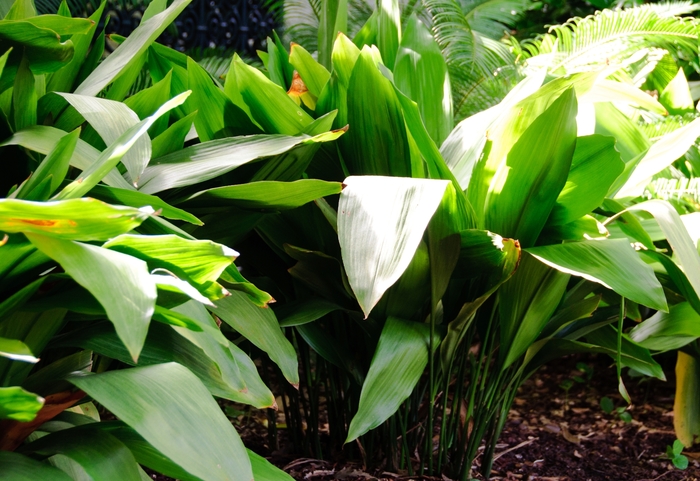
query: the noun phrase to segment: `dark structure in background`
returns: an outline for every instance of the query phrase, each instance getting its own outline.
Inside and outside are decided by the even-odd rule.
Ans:
[[[280,9],[281,2],[272,2],[268,0],[193,0],[186,9],[159,39],[159,42],[181,51],[216,49],[246,53],[253,57],[256,50],[264,46],[265,40],[277,26],[275,9]],[[106,32],[128,36],[138,25],[149,2],[141,0],[109,0],[106,10],[109,21]],[[100,0],[67,0],[72,14],[86,16],[95,11],[95,3]],[[55,13],[61,0],[36,0],[38,13]]]

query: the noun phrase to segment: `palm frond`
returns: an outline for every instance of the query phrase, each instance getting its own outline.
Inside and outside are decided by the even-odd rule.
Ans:
[[[319,21],[321,14],[321,0],[288,0],[284,2],[284,20],[283,37],[286,43],[293,41],[299,44],[309,51],[316,51],[318,47],[318,35]]]
[[[698,113],[690,113],[683,115],[673,115],[662,117],[647,113],[647,121],[639,124],[639,127],[650,140],[655,141],[661,137],[678,129],[690,123],[698,117]]]
[[[644,4],[644,7],[654,11],[661,17],[679,17],[684,15],[688,15],[700,9],[700,5],[690,0],[683,0],[685,1],[680,1]]]
[[[692,18],[681,18],[663,15],[658,12],[658,8],[644,5],[623,10],[604,10],[584,18],[574,18],[562,25],[550,27],[549,32],[533,40],[522,42],[522,54],[532,57],[536,55],[550,54],[553,58],[551,63],[553,72],[560,71],[571,73],[599,68],[600,65],[615,63],[622,58],[629,56],[639,49],[653,47],[661,48],[674,52],[696,53],[698,46],[698,21]]]
[[[507,45],[484,35],[477,31],[472,29],[459,3],[455,0],[425,0],[424,3],[432,18],[432,27],[433,33],[444,54],[447,61],[451,76],[454,70],[462,70],[468,74],[485,76],[492,75],[500,68],[514,63],[514,57]]]

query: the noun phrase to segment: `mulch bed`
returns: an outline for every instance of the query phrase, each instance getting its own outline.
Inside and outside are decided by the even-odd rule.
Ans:
[[[664,359],[664,369],[669,380],[665,382],[651,379],[623,377],[633,402],[627,409],[632,419],[623,420],[619,413],[606,414],[600,407],[601,398],[609,397],[617,408],[626,405],[617,392],[615,368],[608,356],[583,356],[572,356],[545,367],[523,385],[511,410],[509,419],[496,450],[496,458],[491,475],[491,480],[566,481],[700,481],[700,453],[697,447],[685,454],[690,460],[689,467],[683,471],[676,469],[665,455],[666,449],[675,439],[673,428],[674,358]],[[448,477],[437,478],[410,476],[405,473],[386,472],[381,470],[364,470],[360,464],[346,460],[323,461],[296,456],[280,430],[280,447],[271,450],[266,439],[265,414],[253,412],[241,415],[234,421],[247,446],[265,456],[296,479],[305,481],[428,480],[450,481]],[[588,373],[579,370],[581,363],[586,364]],[[567,393],[562,387],[571,385]],[[169,479],[159,476],[153,477],[159,480]]]

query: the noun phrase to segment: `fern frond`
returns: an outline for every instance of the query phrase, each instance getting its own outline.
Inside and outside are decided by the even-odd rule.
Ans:
[[[688,15],[700,9],[700,5],[689,0],[683,0],[685,1],[680,1],[657,3],[653,3],[645,4],[643,7],[654,11],[661,17],[679,17],[684,15]]]
[[[689,113],[684,115],[673,115],[664,117],[656,116],[649,118],[649,121],[639,124],[640,128],[651,141],[655,141],[659,138],[680,128],[690,123],[698,117],[698,113]],[[652,114],[646,114],[649,116]]]
[[[562,25],[550,27],[549,32],[531,41],[525,41],[522,45],[522,53],[529,56],[550,54],[554,57],[552,72],[560,70],[566,73],[572,73],[597,68],[602,64],[614,63],[642,48],[656,47],[675,52],[697,53],[699,28],[698,21],[692,18],[679,18],[660,14],[657,8],[645,5],[622,10],[604,10],[584,18],[574,18]]]
[[[530,0],[460,0],[461,7],[465,15],[466,20],[471,29],[493,39],[499,39],[503,37],[504,33],[511,29],[523,15],[527,11],[533,8],[536,4]]]
[[[508,46],[496,40],[491,39],[472,29],[457,0],[424,0],[424,3],[432,18],[432,27],[433,33],[446,58],[451,76],[454,70],[462,70],[470,75],[489,76],[505,65],[510,65],[514,64],[514,58]]]

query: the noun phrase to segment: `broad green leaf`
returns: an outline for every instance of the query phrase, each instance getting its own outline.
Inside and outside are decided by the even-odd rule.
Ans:
[[[583,102],[597,103],[606,102],[627,103],[663,115],[667,114],[666,109],[655,98],[631,84],[623,81],[615,81],[601,78],[597,80],[590,90],[579,99]]]
[[[299,383],[298,364],[294,348],[284,335],[272,310],[268,308],[261,308],[252,303],[243,292],[233,292],[230,296],[215,302],[216,307],[211,309],[212,313],[231,326],[248,340],[269,355],[272,360],[279,366],[285,378],[293,385],[297,386]]]
[[[317,98],[330,78],[330,73],[326,68],[315,60],[308,51],[298,44],[292,42],[290,51],[289,60],[290,64],[296,69],[304,82],[310,93]],[[330,48],[330,44],[327,46]]]
[[[15,79],[12,94],[12,101],[14,113],[14,130],[17,131],[36,124],[37,122],[37,94],[34,75],[30,70],[28,61],[26,56],[23,56],[18,68]]]
[[[506,114],[512,107],[538,90],[545,78],[545,72],[543,68],[542,71],[528,76],[515,86],[501,102],[493,107],[473,115],[462,121],[452,130],[439,149],[447,165],[453,173],[463,190],[468,187],[474,167],[482,153],[487,141],[489,128],[502,116]]]
[[[37,414],[44,404],[44,399],[36,394],[27,391],[16,385],[11,387],[0,387],[0,419],[9,419],[22,422],[28,422],[34,420]]]
[[[195,283],[215,282],[221,274],[234,260],[238,256],[237,252],[223,245],[205,240],[189,240],[173,235],[158,236],[122,235],[111,240],[103,245],[103,247],[139,258],[147,262],[150,271],[157,269],[164,269],[180,277],[185,277]]]
[[[126,481],[140,481],[136,460],[130,450],[111,434],[87,427],[76,427],[49,434],[23,447],[23,452],[32,452],[42,456],[51,456],[59,453],[69,458],[81,466],[93,481],[111,481],[117,478]]]
[[[70,160],[75,150],[80,134],[80,128],[63,136],[43,160],[37,169],[26,183],[22,185],[17,193],[17,198],[22,199],[29,194],[42,182],[50,177],[49,195],[56,191],[63,181],[68,171],[70,164]]]
[[[360,54],[360,50],[344,33],[340,33],[334,40],[332,55],[332,60],[333,70],[337,75],[340,82],[346,89],[349,85],[350,79],[356,62]]]
[[[5,16],[4,15],[4,20],[22,20],[37,16],[36,8],[33,1],[27,0],[17,0],[11,1],[11,6],[9,10]]]
[[[35,481],[39,480],[46,481],[73,481],[71,477],[59,469],[45,463],[40,462],[28,457],[17,453],[6,451],[0,451],[0,464],[3,469],[3,475],[12,481]]]
[[[242,165],[260,158],[281,154],[298,145],[329,141],[343,134],[342,132],[324,134],[314,137],[305,136],[259,135],[222,139],[201,143],[172,153],[154,160],[141,177],[140,191],[151,194],[168,189],[190,185],[217,177]]]
[[[61,15],[49,14],[44,14],[22,19],[40,28],[45,28],[54,31],[61,37],[68,36],[72,38],[76,35],[87,33],[94,24],[94,21],[90,19],[65,17]],[[4,20],[12,20],[8,18]]]
[[[175,0],[166,10],[141,23],[122,44],[99,65],[75,90],[75,94],[90,96],[95,96],[114,80],[116,76],[133,62],[137,61],[150,45],[182,11],[189,4],[190,0]]]
[[[100,185],[96,185],[89,193],[89,196],[96,198],[105,202],[119,204],[133,207],[146,206],[150,206],[157,210],[159,214],[166,218],[181,220],[196,225],[203,225],[202,221],[188,212],[172,206],[162,200],[158,197],[131,190],[122,189]]]
[[[321,298],[313,298],[303,301],[295,301],[285,304],[274,310],[277,318],[280,320],[280,326],[285,327],[289,327],[303,325],[315,321],[328,314],[341,308],[336,304]]]
[[[140,121],[136,113],[125,104],[121,102],[88,96],[63,93],[57,93],[73,106],[98,133],[107,146],[113,144],[128,130]],[[123,155],[122,161],[126,167],[135,185],[151,157],[151,142],[147,135],[141,135],[131,149]]]
[[[343,156],[352,175],[389,175],[411,177],[411,166],[408,139],[401,108],[391,82],[382,75],[378,68],[369,48],[365,46],[356,62],[350,79],[347,95],[348,122],[352,127],[341,142]]]
[[[405,321],[398,318],[388,317],[378,342],[360,397],[358,411],[353,418],[348,429],[347,443],[353,441],[363,434],[377,427],[397,411],[402,402],[410,395],[428,363],[429,350],[430,328],[427,324]]]
[[[194,120],[194,124],[200,139],[203,142],[215,139],[217,133],[226,129],[227,133],[235,135],[259,133],[260,131],[248,117],[247,113],[232,102],[221,89],[216,86],[207,72],[193,60],[189,56],[187,60],[188,88],[194,92],[184,107],[188,111],[198,110]]]
[[[0,143],[0,147],[10,145],[18,145],[47,156],[57,146],[59,141],[66,135],[65,131],[53,127],[40,125],[36,125],[15,133],[11,137]],[[100,156],[100,151],[79,138],[74,151],[70,159],[70,164],[75,167],[81,170],[85,170],[95,163]],[[106,184],[120,188],[133,190],[134,188],[121,176],[117,170],[112,170],[102,179]]]
[[[452,131],[453,116],[451,87],[446,63],[439,46],[428,29],[416,16],[412,15],[409,19],[401,41],[393,71],[395,84],[401,91],[418,104],[423,121],[431,137],[439,147]]]
[[[348,177],[343,183],[347,186],[341,193],[338,211],[338,232],[343,262],[350,284],[365,315],[369,314],[387,289],[395,283],[410,264],[426,228],[442,199],[449,181],[370,176],[359,177]]]
[[[255,209],[289,209],[298,207],[319,198],[340,193],[342,189],[342,184],[337,182],[329,182],[313,179],[304,179],[293,182],[262,181],[230,186],[213,188],[194,194],[186,199],[183,204],[186,208],[214,206],[234,206]]]
[[[47,80],[47,92],[62,91],[64,92],[73,90],[72,88],[80,72],[80,67],[85,62],[87,54],[93,39],[107,2],[103,1],[95,11],[88,19],[93,23],[85,33],[72,35],[71,40],[74,45],[74,55],[71,61],[64,67],[53,73]]]
[[[296,135],[303,131],[314,120],[293,101],[281,87],[275,84],[254,67],[248,66],[238,56],[234,57],[235,77],[238,83],[238,88],[243,100],[249,107],[254,120],[261,126],[266,133],[275,134]]]
[[[700,119],[696,119],[687,125],[665,135],[658,140],[646,151],[628,162],[624,172],[618,180],[624,181],[624,185],[620,186],[616,183],[611,189],[610,194],[614,193],[614,198],[635,197],[642,194],[644,188],[654,175],[666,168],[686,152],[700,135]]]
[[[569,276],[540,262],[531,256],[527,255],[522,257],[515,273],[498,291],[498,306],[500,317],[501,345],[504,368],[510,365],[526,352],[531,345],[538,337],[552,316],[559,304],[565,292]]]
[[[659,310],[668,311],[663,289],[654,275],[652,268],[641,260],[632,247],[627,239],[605,239],[603,240],[593,240],[530,248],[526,250],[542,262],[560,271],[581,277],[600,284],[637,303]]]
[[[68,379],[140,434],[147,442],[190,474],[206,480],[226,480],[239,479],[247,481],[253,479],[249,460],[244,447],[237,433],[199,379],[184,367],[174,362],[146,367],[127,369],[80,377],[74,376]]]
[[[669,243],[673,249],[673,253],[697,295],[700,296],[700,256],[697,249],[686,228],[680,216],[671,204],[660,200],[652,200],[634,205],[627,209],[629,211],[645,211],[651,214],[655,218]]]
[[[97,184],[121,161],[124,156],[148,130],[158,118],[184,102],[189,95],[189,90],[179,95],[167,102],[156,111],[153,115],[131,127],[125,132],[113,143],[105,149],[96,161],[89,167],[75,180],[61,191],[55,198],[60,199],[80,197]]]
[[[28,238],[40,251],[57,261],[72,278],[91,293],[102,305],[120,337],[128,349],[133,359],[137,359],[143,345],[154,308],[156,297],[156,285],[149,272],[145,262],[130,256],[95,246],[33,234],[27,234]]]
[[[273,465],[263,457],[248,449],[247,451],[250,460],[255,481],[293,481],[293,479],[290,475]]]
[[[9,20],[0,22],[0,52],[6,52],[11,48],[16,52],[24,52],[33,73],[38,74],[49,73],[57,70],[70,61],[73,55],[73,46],[70,40],[61,43],[60,38],[54,31],[36,26],[28,21],[20,20],[16,21]],[[18,64],[11,60],[4,69],[0,83],[0,91],[4,91],[8,87],[12,85]]]
[[[659,311],[633,328],[629,333],[631,339],[647,349],[661,351],[678,349],[700,337],[700,316],[689,303],[685,302],[671,306],[668,313]]]
[[[695,110],[694,102],[691,95],[688,83],[682,68],[680,68],[676,76],[671,80],[660,94],[659,100],[668,110],[670,114],[677,115],[682,115],[691,112]]]
[[[321,5],[321,15],[319,20],[318,37],[318,59],[320,64],[330,70],[331,68],[331,62],[332,50],[338,34],[346,32],[348,28],[348,4],[347,0],[322,0]]]
[[[139,209],[116,205],[112,205],[90,198],[48,202],[35,202],[12,199],[0,199],[0,231],[11,233],[18,232],[40,234],[56,238],[87,241],[96,240],[104,240],[132,230],[153,214],[153,210],[149,207]]]
[[[574,90],[570,89],[565,92],[541,115],[526,130],[508,153],[507,161],[500,166],[492,179],[485,202],[485,225],[487,229],[506,237],[518,239],[523,247],[529,247],[533,245],[546,222],[559,194],[565,185],[570,169],[576,143],[576,120],[577,104]]]
[[[134,430],[118,421],[108,423],[101,423],[100,427],[113,436],[129,448],[138,463],[162,474],[183,481],[201,481],[201,479],[194,476],[185,471],[176,463],[170,460],[151,445],[141,436]]]
[[[26,344],[19,340],[0,337],[0,357],[4,357],[16,361],[35,363],[40,360],[34,356]]]
[[[195,117],[198,113],[195,111],[178,120],[168,127],[163,133],[152,139],[152,157],[155,159],[179,150],[183,149],[186,138],[191,129]]]
[[[560,193],[553,208],[548,221],[548,225],[563,225],[574,221],[583,216],[588,214],[602,203],[612,182],[622,173],[624,166],[619,154],[615,148],[615,140],[610,137],[605,137],[597,135],[578,138],[566,184]]]
[[[666,380],[663,370],[659,364],[654,360],[648,350],[640,346],[629,338],[626,334],[621,335],[621,352],[626,354],[620,358],[623,366],[632,368],[648,376],[657,378],[661,380]],[[609,325],[585,334],[586,340],[590,343],[594,344],[609,350],[609,354],[613,357],[617,356],[618,349],[617,345],[618,339],[617,329]]]
[[[124,104],[136,114],[139,119],[143,119],[153,114],[162,105],[170,99],[171,95],[171,86],[172,72],[168,72],[166,76],[152,86],[136,93],[125,100]],[[165,131],[168,127],[168,115],[163,115],[151,128],[148,136],[156,136]],[[157,156],[152,151],[152,157]]]
[[[377,23],[377,45],[381,54],[384,63],[388,68],[393,70],[395,61],[401,40],[401,10],[399,0],[381,0],[377,2],[377,10],[378,14]]]
[[[621,112],[611,103],[595,103],[596,119],[595,133],[615,138],[616,142],[616,149],[620,152],[622,161],[627,162],[634,158],[648,149],[651,144],[649,140],[636,123],[631,120]]]
[[[700,362],[696,357],[682,351],[678,351],[678,357],[675,370],[676,376],[676,390],[674,404],[674,427],[677,438],[687,447],[693,446],[700,436]]]

